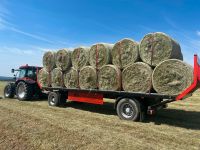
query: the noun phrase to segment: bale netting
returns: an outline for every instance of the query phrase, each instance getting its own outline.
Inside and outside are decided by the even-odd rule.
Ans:
[[[118,68],[123,69],[132,63],[136,62],[138,60],[139,56],[139,47],[138,43],[130,39],[126,39],[126,38],[116,43],[111,51],[112,60],[112,64],[116,65]]]
[[[54,69],[56,65],[55,64],[55,55],[56,57],[55,52],[49,51],[48,51],[44,53],[43,58],[43,65],[46,69],[49,73],[50,72]]]
[[[43,69],[42,69],[38,72],[37,79],[39,83],[42,87],[48,87],[50,85],[49,78],[49,74],[44,67]]]
[[[121,73],[120,69],[113,65],[106,65],[102,67],[101,67],[98,73],[98,85],[100,90],[109,90],[116,91],[121,90]]]
[[[152,66],[156,66],[157,65],[161,62],[168,59],[178,59],[183,60],[183,57],[181,51],[180,45],[170,37],[164,33],[158,32],[154,32],[156,33],[150,33],[146,35],[145,36],[142,40],[140,44],[140,48],[139,51],[140,57],[142,60],[144,62]]]
[[[63,87],[64,85],[64,80],[63,82],[64,77],[63,76],[63,72],[58,68],[56,68],[52,70],[51,75],[51,86],[54,87]]]
[[[87,66],[83,67],[80,71],[79,76],[79,80],[80,88],[83,89],[96,89],[97,87],[97,78],[96,69],[94,67],[90,66]]]
[[[152,77],[153,86],[155,90],[159,93],[164,94],[175,95],[179,94],[185,89],[191,85],[193,81],[193,69],[191,66],[184,62],[180,60],[174,59],[170,59],[162,62],[154,69]]]
[[[89,51],[89,59],[90,65],[95,67],[98,68],[102,67],[103,65],[107,65],[107,64],[111,63],[111,54],[110,52],[113,47],[113,44],[100,43],[98,44],[92,45],[92,46]]]
[[[66,73],[64,80],[65,84],[66,87],[69,88],[78,88],[79,87],[78,83],[79,85],[78,81],[79,83],[78,76],[78,71],[72,67],[71,67],[70,71]]]
[[[85,66],[89,64],[89,48],[85,47],[77,47],[79,48],[75,48],[72,53],[72,57],[71,58],[73,67],[78,70],[79,70]]]
[[[142,62],[137,62],[125,68],[122,73],[122,86],[124,90],[124,91],[133,92],[141,92],[145,93],[150,91],[152,87],[151,79],[152,73],[153,72],[151,67],[147,64]]]
[[[64,71],[68,70],[71,66],[72,65],[71,60],[71,52],[66,49],[60,49],[62,50],[58,50],[56,54],[56,61],[55,59],[57,68],[62,69],[60,70]]]

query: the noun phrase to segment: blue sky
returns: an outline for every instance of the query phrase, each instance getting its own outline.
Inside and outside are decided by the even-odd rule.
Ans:
[[[190,0],[151,0],[153,1],[145,0],[47,0],[0,0],[0,75],[7,76],[11,76],[10,70],[24,64],[37,65],[42,65],[42,56],[45,50],[54,50],[62,48],[73,48],[79,46],[89,46],[94,43],[103,42],[114,43],[119,40],[126,37],[131,38],[139,42],[145,34],[156,31],[165,32],[175,39],[180,43],[185,61],[192,64],[193,56],[194,52],[200,55],[200,8],[200,1]]]

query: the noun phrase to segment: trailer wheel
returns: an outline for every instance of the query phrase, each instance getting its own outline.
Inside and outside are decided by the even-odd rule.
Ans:
[[[140,117],[141,110],[139,101],[135,99],[126,98],[122,98],[118,103],[116,109],[117,109],[117,113],[120,119],[127,120],[138,121]]]
[[[59,106],[60,104],[60,94],[55,92],[50,92],[48,96],[48,102],[49,106]]]

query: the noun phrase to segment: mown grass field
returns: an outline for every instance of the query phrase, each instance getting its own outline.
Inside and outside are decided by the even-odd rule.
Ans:
[[[21,102],[14,99],[0,99],[0,150],[18,149],[22,150],[37,149],[45,149],[49,150],[54,149],[89,149],[93,150],[100,149],[150,149],[179,149],[184,150],[200,149],[200,93],[196,93],[194,96],[184,101],[171,103],[168,108],[159,112],[156,116],[148,118],[145,123],[124,121],[118,118],[114,109],[113,108],[113,103],[107,100],[106,104],[102,106],[86,104],[79,104],[71,102],[68,102],[66,107],[62,108],[49,107],[46,100],[38,101]],[[0,89],[1,95],[5,84],[6,83],[0,82]]]

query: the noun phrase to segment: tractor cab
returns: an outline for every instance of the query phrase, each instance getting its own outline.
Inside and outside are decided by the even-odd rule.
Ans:
[[[16,72],[16,74],[14,74],[14,79],[17,80],[22,80],[20,79],[24,80],[28,80],[27,79],[36,81],[37,79],[37,73],[41,68],[42,67],[30,66],[27,65],[19,67],[19,69],[12,69],[11,72],[14,73]]]

